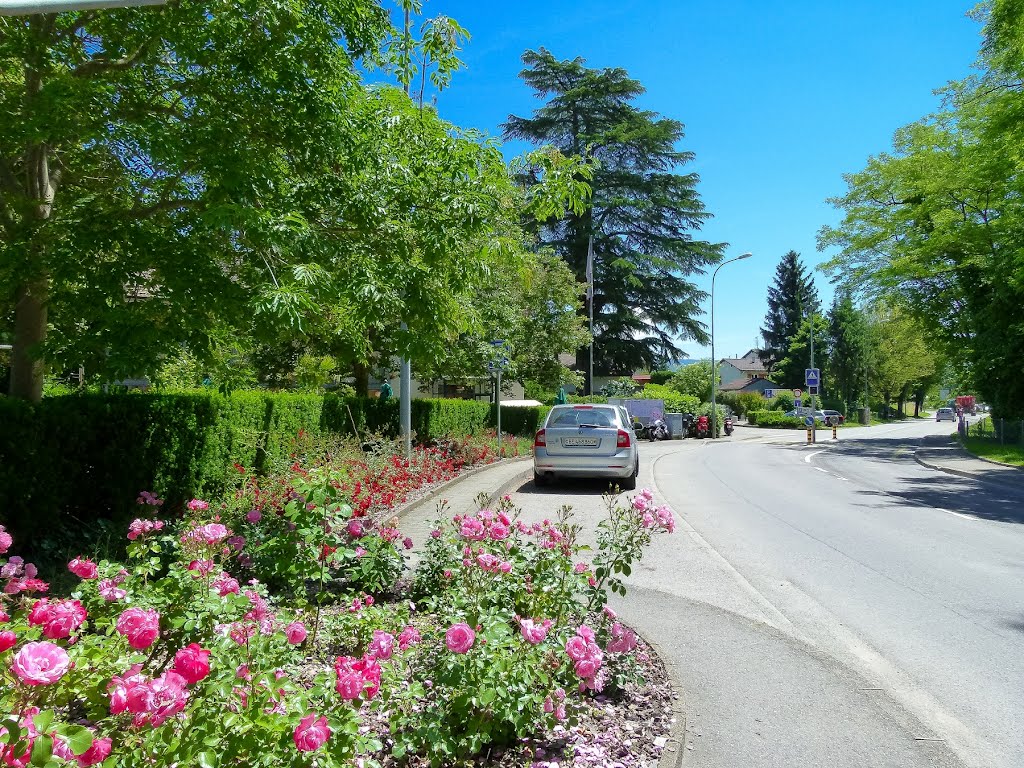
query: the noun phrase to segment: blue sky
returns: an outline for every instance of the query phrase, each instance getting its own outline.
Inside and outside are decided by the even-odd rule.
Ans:
[[[623,67],[648,89],[638,105],[685,123],[687,136],[680,147],[697,155],[688,169],[700,174],[699,192],[714,218],[703,228],[703,238],[728,244],[728,258],[750,250],[753,258],[724,267],[717,275],[715,297],[715,356],[742,354],[755,344],[766,310],[766,293],[782,254],[796,249],[810,268],[829,256],[816,251],[815,236],[821,226],[838,222],[839,215],[825,200],[845,191],[842,174],[861,170],[869,156],[889,149],[894,130],[935,110],[940,103],[933,90],[971,73],[980,43],[980,25],[965,16],[974,3],[957,0],[732,0],[647,0],[640,2],[601,0],[526,0],[509,4],[462,0],[427,0],[424,14],[453,16],[473,36],[462,54],[466,67],[437,101],[441,116],[461,126],[477,128],[496,136],[508,114],[527,115],[540,104],[518,78],[523,50],[544,46],[559,58],[584,57],[590,67]],[[824,275],[815,271],[815,280],[826,308],[833,292]],[[693,357],[708,356],[709,349],[686,341],[682,347]],[[710,275],[696,281],[707,290]]]

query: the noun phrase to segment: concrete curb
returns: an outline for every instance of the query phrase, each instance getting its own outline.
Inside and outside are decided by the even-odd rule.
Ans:
[[[921,457],[917,449],[914,453],[914,460],[920,465],[930,469],[965,478],[991,484],[1002,482],[994,478],[983,477],[974,472],[952,468],[933,463]],[[1017,484],[1024,481],[1024,472],[1021,468],[976,456],[962,449],[960,454],[967,458],[1018,471],[1019,474],[1011,479],[1003,478],[1011,484]]]
[[[672,712],[675,722],[669,735],[668,740],[658,760],[658,768],[680,768],[683,764],[686,752],[686,728],[687,722],[686,713],[683,706],[684,696],[679,674],[670,658],[657,643],[639,633],[644,640],[655,652],[664,665],[673,691]]]
[[[423,496],[391,510],[385,517],[398,517],[400,521],[403,516],[421,505],[432,501],[454,486],[474,476],[499,467],[508,463],[523,462],[527,460],[532,460],[532,456],[523,456],[514,458],[504,459],[472,469],[460,474],[448,481],[431,489]],[[527,471],[523,471],[517,478],[521,477]],[[512,481],[507,481],[502,487],[508,484]]]

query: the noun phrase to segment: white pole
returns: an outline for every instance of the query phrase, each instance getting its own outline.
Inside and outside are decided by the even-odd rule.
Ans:
[[[594,395],[593,388],[594,338],[593,334],[594,330],[594,287],[593,264],[593,251],[592,234],[588,241],[588,264],[589,268],[588,281],[588,290],[589,300],[588,304],[590,341],[589,350],[589,378],[588,395]]]
[[[400,358],[400,432],[403,442],[404,454],[406,458],[411,458],[411,365],[409,359],[404,356]],[[404,321],[401,325],[402,330],[407,330],[407,326]]]
[[[753,255],[749,252],[719,264],[713,272],[710,301],[711,301],[711,378],[712,382],[711,395],[711,420],[713,425],[711,431],[712,438],[717,438],[717,418],[716,403],[717,373],[714,349],[714,293],[715,279],[719,269],[732,262],[748,258]]]
[[[499,457],[500,458],[502,454],[501,449],[502,449],[501,418],[501,377],[502,367],[500,363],[497,368],[496,404],[497,416],[497,433]]]

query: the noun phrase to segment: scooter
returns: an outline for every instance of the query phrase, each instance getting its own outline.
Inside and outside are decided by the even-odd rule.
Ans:
[[[669,439],[671,435],[670,431],[666,422],[661,419],[655,419],[648,425],[647,429],[648,439],[651,441]]]
[[[702,415],[697,418],[696,425],[696,438],[706,438],[709,434],[709,420],[707,416]]]
[[[727,417],[724,421],[724,431],[727,436],[731,436],[734,428],[733,425],[733,421],[731,417]]]

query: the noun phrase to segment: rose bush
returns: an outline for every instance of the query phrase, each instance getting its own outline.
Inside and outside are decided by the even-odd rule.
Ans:
[[[176,523],[152,519],[162,509],[152,495],[140,497],[148,512],[129,526],[126,563],[76,557],[67,568],[82,580],[68,597],[49,596],[34,567],[13,555],[0,564],[0,765],[202,766],[340,766],[387,751],[398,758],[415,750],[440,765],[495,747],[507,747],[558,723],[571,723],[580,697],[613,690],[629,675],[636,636],[618,623],[602,597],[612,574],[623,573],[653,533],[673,528],[671,510],[654,508],[643,492],[623,507],[609,500],[609,519],[591,565],[580,558],[579,529],[566,508],[553,519],[527,524],[506,497],[491,509],[441,520],[430,538],[415,583],[415,602],[382,603],[349,576],[364,559],[372,536],[392,547],[402,565],[403,538],[395,526],[360,515],[346,501],[336,473],[324,467],[298,472],[281,506],[251,507],[243,515],[219,516],[227,508],[195,500]],[[284,609],[253,571],[272,526],[280,526],[302,558],[303,588],[315,585],[316,608],[300,614]],[[364,725],[374,711],[390,725],[386,732]],[[0,544],[5,554],[13,544],[0,526]],[[285,591],[284,598],[296,606],[295,593]],[[335,604],[320,608],[325,593]]]

